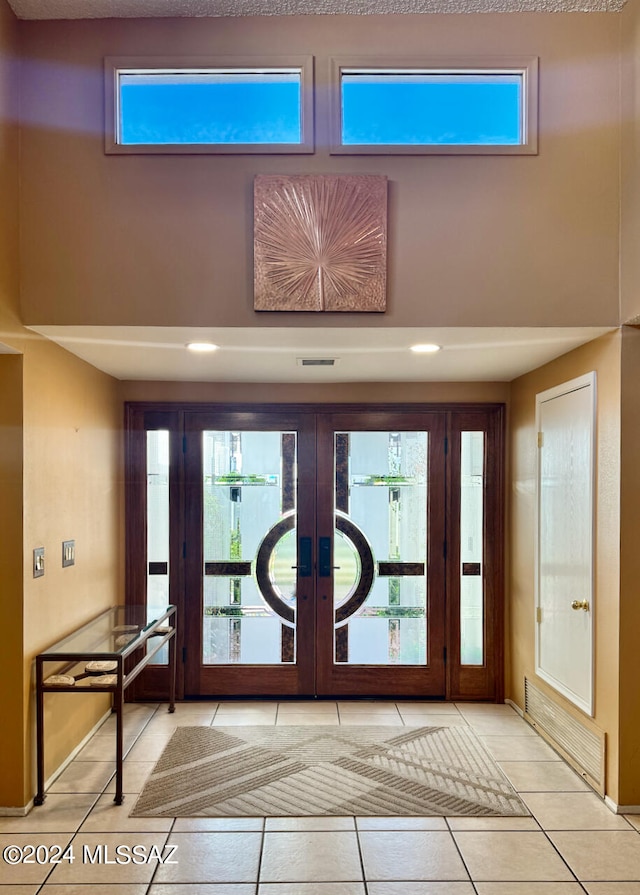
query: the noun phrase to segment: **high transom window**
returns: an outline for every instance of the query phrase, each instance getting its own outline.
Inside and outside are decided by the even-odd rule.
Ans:
[[[397,154],[456,153],[462,154],[531,153],[537,152],[537,60],[529,59],[497,64],[493,61],[466,60],[421,64],[410,61],[376,64],[334,60],[333,153]]]
[[[107,59],[107,152],[197,152],[260,153],[281,152],[292,153],[313,151],[312,118],[312,60],[296,58],[285,63],[256,60],[209,60],[205,65],[194,59],[183,65],[151,59],[141,60]]]

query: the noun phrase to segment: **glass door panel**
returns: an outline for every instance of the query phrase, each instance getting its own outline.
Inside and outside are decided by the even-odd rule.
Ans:
[[[335,663],[366,665],[425,665],[427,661],[427,599],[426,576],[427,534],[427,476],[428,432],[341,432],[335,434],[335,512],[334,551]]]
[[[265,665],[295,662],[296,566],[295,498],[296,464],[296,434],[292,432],[204,431],[202,435],[203,481],[203,616],[202,665]]]
[[[165,608],[170,602],[170,511],[169,488],[170,462],[170,434],[168,430],[151,430],[146,432],[147,518],[147,607],[151,618],[159,608]],[[150,664],[164,665],[168,664],[168,645],[166,645],[150,659]],[[153,649],[153,642],[148,642],[146,649]]]
[[[319,521],[320,545],[318,595],[319,693],[358,694],[444,695],[444,601],[442,548],[444,540],[444,419],[435,414],[364,413],[330,416],[320,424],[319,451]],[[331,529],[331,552],[322,560],[322,540],[329,525]],[[331,618],[327,605],[332,591]]]
[[[484,665],[484,593],[483,578],[484,536],[484,454],[485,434],[481,431],[476,432],[464,431],[460,433],[461,447],[460,478],[460,660],[462,665]]]
[[[313,478],[314,457],[307,449],[300,463],[301,442],[313,441],[314,418],[262,413],[236,414],[227,411],[219,414],[186,413],[188,633],[187,685],[190,695],[228,694],[233,695],[300,694],[313,689],[313,584],[308,550],[313,534],[314,515],[307,488],[301,500],[300,482]],[[304,606],[301,630],[299,604]]]

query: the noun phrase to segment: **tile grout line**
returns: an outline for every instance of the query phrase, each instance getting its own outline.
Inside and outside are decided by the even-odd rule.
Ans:
[[[261,878],[263,858],[265,845],[266,827],[266,817],[262,817],[261,839],[257,865],[257,869],[255,887],[255,893],[258,894],[261,884]]]
[[[477,893],[477,889],[471,873],[468,867],[461,850],[458,844],[453,831],[449,828],[449,833],[451,839],[466,872],[469,880],[473,886],[474,889]],[[445,822],[447,823],[447,827],[449,827],[448,819],[445,817]]]
[[[155,867],[152,873],[147,885],[147,889],[145,895],[148,895],[152,885],[154,884],[154,881],[160,867],[160,863],[156,861]],[[176,818],[174,818],[171,826],[166,833],[166,837],[162,845],[161,855],[164,851],[165,847],[167,844],[171,835],[173,827],[176,821]],[[127,885],[133,885],[131,884],[124,884]]]
[[[581,882],[578,878],[577,875],[564,857],[561,853],[556,845],[548,834],[547,830],[542,829],[543,834],[561,860],[567,868],[571,874],[575,882],[581,884]]]
[[[360,830],[355,815],[353,819],[356,836],[356,840],[360,862],[364,895],[368,895],[369,891],[368,881],[367,881],[363,855],[361,842],[360,839]]]

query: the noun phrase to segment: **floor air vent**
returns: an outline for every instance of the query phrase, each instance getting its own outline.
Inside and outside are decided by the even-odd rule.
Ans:
[[[605,751],[605,734],[591,722],[578,718],[563,708],[525,677],[525,718],[567,761],[599,794],[604,795]]]

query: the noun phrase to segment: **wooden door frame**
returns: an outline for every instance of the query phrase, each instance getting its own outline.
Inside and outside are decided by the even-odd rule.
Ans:
[[[179,660],[186,645],[185,595],[186,587],[182,547],[186,540],[185,476],[183,454],[185,413],[189,412],[258,414],[307,413],[327,414],[346,413],[436,413],[446,415],[449,452],[454,448],[454,421],[473,421],[484,415],[488,440],[494,448],[487,452],[487,482],[492,484],[485,519],[485,566],[493,571],[490,584],[485,590],[485,654],[491,661],[481,668],[459,666],[459,610],[453,560],[448,556],[445,586],[446,701],[472,699],[499,702],[504,700],[504,545],[505,405],[496,403],[353,404],[319,403],[262,404],[215,402],[125,402],[125,582],[127,602],[136,603],[146,599],[146,570],[139,557],[146,556],[146,456],[144,446],[145,418],[177,423],[177,431],[170,426],[172,481],[170,485],[170,498],[178,516],[171,544],[171,594],[178,608],[177,648]],[[165,688],[166,668],[148,667],[131,689],[130,698],[142,699],[162,698]],[[452,544],[456,514],[452,509],[451,494],[456,481],[447,462],[445,528],[448,546]],[[177,698],[183,699],[185,694],[184,663],[178,661]]]

